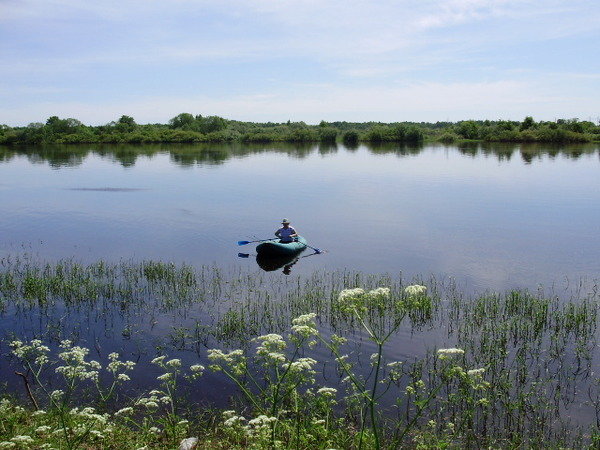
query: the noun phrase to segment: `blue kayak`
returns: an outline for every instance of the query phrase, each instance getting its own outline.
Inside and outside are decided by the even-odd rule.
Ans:
[[[298,236],[296,241],[287,243],[283,243],[277,238],[262,243],[257,246],[256,249],[258,255],[295,255],[307,248],[307,241],[302,236]]]

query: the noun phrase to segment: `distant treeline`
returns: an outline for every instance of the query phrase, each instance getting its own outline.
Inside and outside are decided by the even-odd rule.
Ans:
[[[259,143],[280,142],[311,142],[334,143],[340,141],[350,146],[363,142],[378,143],[388,142],[417,143],[427,140],[449,143],[468,140],[494,142],[546,142],[567,143],[600,141],[600,124],[576,119],[563,119],[537,122],[530,116],[521,121],[476,121],[472,120],[456,122],[403,122],[391,123],[369,122],[362,123],[344,122],[322,122],[318,125],[308,125],[303,122],[271,123],[257,123],[229,120],[216,116],[206,116],[183,113],[171,119],[168,124],[137,124],[133,117],[123,115],[116,121],[100,126],[88,126],[76,119],[52,116],[44,123],[32,123],[25,127],[11,127],[0,124],[0,144],[11,145],[27,144],[114,143],[166,143],[231,142]]]

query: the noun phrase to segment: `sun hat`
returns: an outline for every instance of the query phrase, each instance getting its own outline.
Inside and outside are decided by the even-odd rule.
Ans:
[[[286,218],[285,217],[282,221],[282,224],[288,223],[289,225],[290,221]]]

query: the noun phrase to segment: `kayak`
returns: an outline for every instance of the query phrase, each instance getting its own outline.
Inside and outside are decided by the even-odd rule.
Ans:
[[[288,243],[283,243],[277,238],[259,244],[256,249],[258,255],[277,255],[281,256],[288,255],[295,255],[307,248],[307,241],[302,236],[298,236],[296,241]]]

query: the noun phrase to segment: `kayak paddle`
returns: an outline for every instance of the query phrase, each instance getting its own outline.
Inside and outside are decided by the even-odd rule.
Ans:
[[[263,242],[268,241],[273,239],[263,239],[263,240],[245,241],[238,241],[237,243],[239,246],[246,245],[250,243],[261,242]]]
[[[323,252],[318,248],[316,248],[311,246],[307,244],[305,244],[306,246],[307,247],[314,250],[316,254],[320,254]]]

